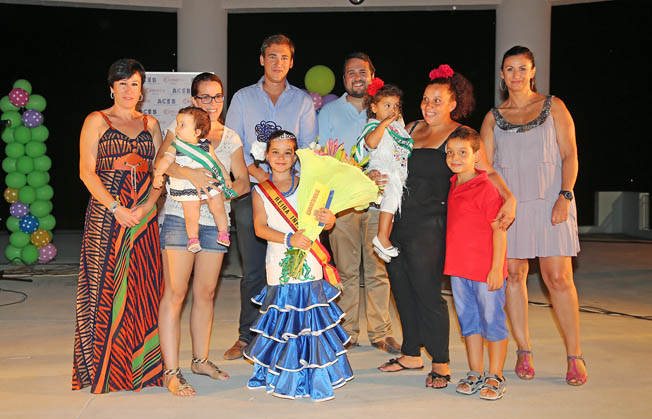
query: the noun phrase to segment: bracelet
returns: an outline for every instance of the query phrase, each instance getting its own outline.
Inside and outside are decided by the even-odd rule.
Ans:
[[[290,244],[290,240],[294,233],[287,233],[285,237],[285,243],[288,248],[292,248],[292,245]]]

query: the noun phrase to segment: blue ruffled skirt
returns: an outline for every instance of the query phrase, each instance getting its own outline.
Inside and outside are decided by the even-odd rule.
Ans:
[[[294,283],[276,286],[266,286],[259,295],[252,299],[254,303],[261,305],[260,316],[250,329],[257,334],[250,344],[246,347],[244,355],[255,363],[253,376],[247,381],[250,389],[265,387],[268,393],[284,398],[309,397],[316,401],[330,400],[334,397],[333,390],[343,385],[354,377],[343,346],[351,339],[339,324],[344,314],[334,301],[340,292],[324,280],[317,280],[303,283]]]

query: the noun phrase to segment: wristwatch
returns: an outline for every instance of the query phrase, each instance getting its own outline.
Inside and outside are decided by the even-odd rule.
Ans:
[[[109,208],[111,212],[111,213],[115,213],[117,209],[120,205],[121,204],[117,201],[113,201],[115,202],[112,202]]]
[[[562,190],[558,193],[560,194],[566,199],[570,201],[572,201],[574,196],[573,195],[572,191]]]

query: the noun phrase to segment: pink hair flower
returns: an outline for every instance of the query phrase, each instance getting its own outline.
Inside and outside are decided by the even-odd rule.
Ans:
[[[453,70],[450,66],[446,64],[441,64],[438,68],[434,69],[429,73],[429,77],[431,81],[436,79],[439,78],[448,78],[453,76],[454,75],[454,71]]]
[[[371,84],[367,87],[367,93],[371,96],[375,96],[377,93],[384,85],[385,84],[383,80],[377,77],[373,77]]]

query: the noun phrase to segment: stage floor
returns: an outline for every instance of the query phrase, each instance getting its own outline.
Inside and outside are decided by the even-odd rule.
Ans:
[[[224,361],[221,354],[236,340],[239,309],[239,280],[227,277],[221,280],[215,303],[216,308],[210,357],[232,376],[229,381],[217,381],[190,373],[189,304],[184,308],[182,324],[181,361],[184,374],[197,390],[197,396],[183,399],[174,397],[162,388],[148,388],[139,393],[127,392],[93,395],[88,390],[70,391],[71,380],[76,284],[75,277],[38,276],[32,283],[0,280],[0,305],[18,300],[21,296],[3,291],[7,289],[26,293],[29,297],[22,303],[0,307],[0,418],[129,418],[208,417],[231,418],[264,417],[397,418],[422,416],[433,417],[568,418],[623,417],[649,417],[652,406],[652,375],[648,372],[652,355],[652,322],[633,318],[581,312],[583,352],[588,364],[589,380],[585,386],[574,388],[565,384],[565,351],[550,308],[530,306],[530,322],[536,377],[533,381],[521,381],[514,375],[515,345],[511,339],[506,363],[507,393],[501,401],[484,402],[476,396],[464,396],[456,393],[452,384],[442,391],[424,387],[425,371],[383,373],[375,368],[391,357],[370,346],[367,336],[360,337],[361,346],[348,352],[356,378],[336,391],[336,399],[318,405],[306,399],[294,401],[276,398],[261,391],[248,390],[245,384],[254,367],[242,360]],[[582,251],[576,262],[576,280],[581,305],[640,315],[652,315],[652,242],[605,236],[582,237]],[[60,255],[50,268],[70,272],[77,269],[80,233],[57,234]],[[465,353],[450,297],[446,297],[451,311],[451,367],[455,383],[467,370]],[[530,300],[547,302],[538,274],[528,277]],[[393,311],[395,335],[400,342],[400,326]],[[3,265],[6,273],[16,267]]]

